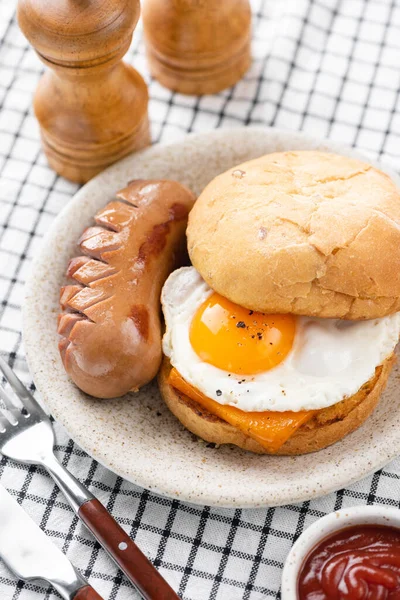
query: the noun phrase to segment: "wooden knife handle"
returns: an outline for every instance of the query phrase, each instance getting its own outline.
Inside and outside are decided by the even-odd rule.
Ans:
[[[108,552],[128,578],[142,595],[145,600],[180,600],[177,595],[147,558],[97,499],[93,499],[83,504],[77,514],[104,549]],[[84,596],[78,600],[84,600]],[[88,600],[93,597],[87,596]]]
[[[73,598],[73,600],[103,600],[102,598],[91,586],[87,585],[79,590]]]

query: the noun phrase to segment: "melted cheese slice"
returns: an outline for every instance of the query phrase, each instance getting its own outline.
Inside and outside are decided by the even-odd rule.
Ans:
[[[168,382],[173,387],[193,400],[197,402],[211,413],[222,419],[238,429],[246,435],[254,439],[270,453],[277,452],[282,445],[305,423],[311,419],[315,411],[283,412],[266,411],[262,412],[245,412],[235,407],[221,404],[203,395],[200,391],[184,380],[178,371],[173,368],[170,373]]]

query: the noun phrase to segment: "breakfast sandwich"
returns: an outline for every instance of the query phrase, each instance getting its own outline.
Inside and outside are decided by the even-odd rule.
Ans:
[[[400,328],[400,195],[390,176],[363,162],[338,155],[312,151],[273,153],[237,166],[214,179],[202,192],[190,214],[187,232],[189,254],[193,265],[172,272],[162,290],[162,303],[166,327],[163,343],[164,358],[158,381],[165,403],[187,429],[207,441],[217,444],[229,443],[257,453],[280,454],[300,454],[319,450],[337,441],[361,425],[374,409],[389,376]]]

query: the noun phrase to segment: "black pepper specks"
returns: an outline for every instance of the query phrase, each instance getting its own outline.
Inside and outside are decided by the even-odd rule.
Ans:
[[[260,240],[264,240],[267,236],[267,229],[265,227],[261,226],[258,231],[258,239]]]
[[[216,394],[218,397],[222,395],[222,392],[219,388],[217,391],[216,389]]]
[[[238,321],[236,325],[236,327],[241,328],[246,328],[246,323],[245,325],[244,321]]]

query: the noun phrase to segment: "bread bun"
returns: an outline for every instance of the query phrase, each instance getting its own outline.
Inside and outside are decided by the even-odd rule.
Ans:
[[[272,313],[289,313],[332,318],[363,319],[378,318],[400,310],[400,193],[389,176],[366,163],[343,156],[313,151],[299,151],[270,154],[235,167],[214,179],[201,194],[190,215],[187,233],[189,253],[193,264],[205,280],[213,289],[237,304],[253,310]]]
[[[276,454],[281,455],[298,455],[318,451],[338,441],[361,425],[373,411],[386,384],[394,359],[393,354],[381,365],[377,367],[373,378],[369,381],[354,395],[330,407],[320,410],[310,421],[299,428],[296,432],[279,450]],[[168,358],[164,357],[158,380],[161,393],[164,400],[171,411],[187,429],[204,440],[217,444],[233,444],[243,449],[260,454],[269,454],[267,450],[254,440],[223,420],[209,412],[196,402],[169,385],[168,379],[171,368]]]

